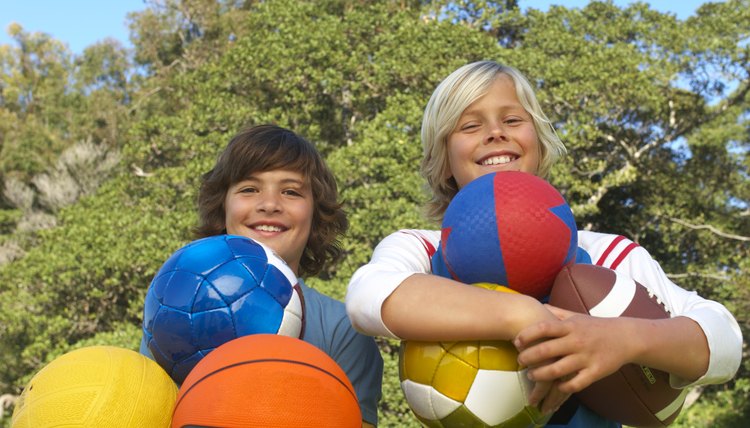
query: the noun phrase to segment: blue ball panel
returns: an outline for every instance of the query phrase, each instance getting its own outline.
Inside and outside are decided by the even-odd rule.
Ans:
[[[468,184],[454,198],[445,213],[443,224],[443,238],[446,242],[442,244],[443,255],[448,267],[455,275],[457,280],[465,283],[490,282],[501,285],[508,285],[506,270],[500,245],[494,199],[488,199],[493,193],[493,173],[478,178]],[[482,259],[483,263],[476,263],[476,259]],[[466,216],[467,211],[473,216]],[[449,254],[450,249],[456,250]]]
[[[263,258],[257,257],[251,257],[241,256],[237,258],[237,262],[243,266],[247,271],[256,281],[259,285],[261,283],[266,273],[267,267],[269,264],[264,254]]]
[[[221,265],[233,259],[234,255],[226,243],[223,235],[219,235],[195,241],[187,246],[183,251],[179,259],[175,265],[175,269],[206,275]]]
[[[161,278],[168,278],[167,284],[164,286],[163,293],[162,304],[183,311],[191,311],[195,296],[204,279],[201,277],[191,273],[182,271],[176,271],[173,275],[169,276],[166,275]]]
[[[176,383],[181,384],[190,372],[197,364],[207,353],[199,352],[182,361],[175,363],[170,373],[170,375]]]
[[[187,357],[195,352],[195,347],[192,342],[191,316],[187,313],[178,311],[165,307],[161,307],[154,318],[153,338],[159,345],[159,347],[170,361],[178,361]]]
[[[157,301],[162,302],[163,300],[165,290],[171,278],[174,274],[174,271],[164,271],[160,270],[159,274],[156,275],[150,284],[149,291],[153,291],[153,294]]]
[[[450,273],[443,257],[442,244],[439,244],[435,252],[431,258],[431,268],[432,274],[443,277],[448,278],[452,278]]]
[[[195,296],[195,300],[192,307],[192,312],[201,312],[223,308],[228,306],[223,297],[218,293],[210,282],[206,279],[201,285],[197,291]]]
[[[251,291],[258,286],[258,283],[253,275],[250,274],[243,264],[233,260],[233,263],[228,263],[221,266],[208,275],[207,279],[225,299],[229,303],[234,302],[235,300]]]
[[[562,264],[565,265],[574,260],[578,248],[577,243],[577,227],[575,219],[567,203],[551,208],[550,211],[556,215],[559,219],[565,223],[570,232],[570,238],[569,247],[565,259]]]
[[[291,298],[293,290],[293,286],[279,269],[273,265],[269,265],[262,282],[261,287],[267,291],[270,295],[274,297],[278,304],[285,308]]]
[[[193,345],[199,350],[215,348],[224,343],[237,337],[234,326],[232,315],[227,307],[226,308],[192,315],[192,329]]]
[[[143,328],[149,331],[151,331],[153,327],[153,321],[156,314],[161,306],[155,295],[154,287],[150,287],[145,298],[144,307],[143,324]]]
[[[251,334],[264,333],[275,334],[278,332],[283,316],[283,309],[263,288],[258,288],[235,302],[231,305],[237,336],[242,336]]]
[[[265,261],[267,260],[265,251],[261,245],[249,238],[243,237],[241,236],[227,235],[226,240],[227,245],[232,253],[237,257],[255,257]]]
[[[155,276],[155,278],[160,276],[167,272],[173,271],[176,264],[186,247],[183,247],[172,254],[163,264]]]
[[[161,350],[155,340],[152,339],[147,342],[147,346],[152,355],[154,359],[166,372],[171,374],[172,370],[174,366],[174,362],[167,357]]]

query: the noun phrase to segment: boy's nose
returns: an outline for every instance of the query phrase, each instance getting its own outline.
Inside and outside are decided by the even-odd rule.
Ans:
[[[257,206],[258,211],[265,212],[277,212],[281,210],[281,205],[278,197],[275,195],[265,194],[267,195],[262,196]]]
[[[503,127],[499,124],[494,125],[490,128],[486,138],[486,142],[491,143],[489,142],[501,141],[506,139],[506,135]]]

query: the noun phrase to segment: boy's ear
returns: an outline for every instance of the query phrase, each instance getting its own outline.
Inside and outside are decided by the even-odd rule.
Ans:
[[[443,176],[442,178],[445,182],[453,177],[452,171],[450,167],[450,163],[446,158],[443,172]]]
[[[451,185],[456,189],[460,188],[459,187],[454,177],[451,175],[445,182],[450,184]]]

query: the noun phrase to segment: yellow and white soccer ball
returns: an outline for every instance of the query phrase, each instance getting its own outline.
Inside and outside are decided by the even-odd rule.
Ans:
[[[526,376],[526,369],[518,365],[516,348],[508,341],[425,342],[403,341],[400,349],[399,372],[401,386],[411,410],[422,423],[429,427],[498,427],[507,428],[543,426],[547,420],[536,407],[529,405],[528,396],[533,386]],[[504,292],[515,292],[505,287],[489,284],[475,284],[482,287]]]

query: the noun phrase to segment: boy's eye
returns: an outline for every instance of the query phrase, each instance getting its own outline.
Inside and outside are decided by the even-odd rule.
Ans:
[[[293,189],[288,189],[281,192],[284,194],[290,196],[301,196],[301,193]]]
[[[244,187],[238,190],[241,193],[253,193],[257,192],[257,189],[253,187]]]

